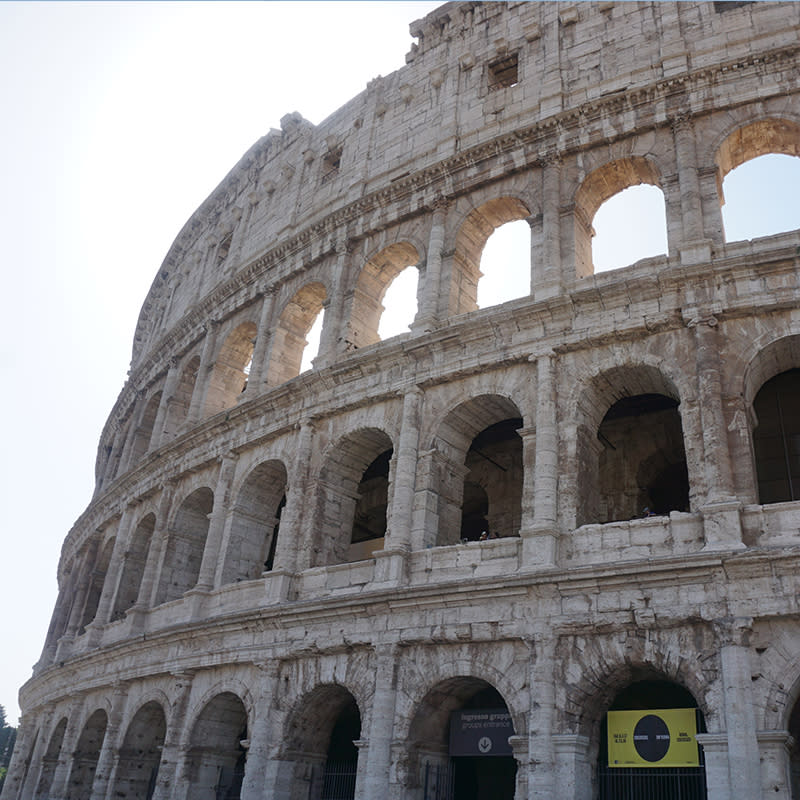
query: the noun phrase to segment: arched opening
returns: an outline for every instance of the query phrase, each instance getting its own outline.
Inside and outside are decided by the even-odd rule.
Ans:
[[[303,348],[299,372],[302,373],[312,369],[314,360],[318,357],[321,344],[321,338],[324,325],[325,312],[323,307],[316,316],[308,332],[306,342]]]
[[[386,512],[392,444],[387,434],[380,429],[362,429],[343,438],[332,447],[320,474],[320,508],[317,540],[314,550],[314,566],[335,564],[368,558],[373,551],[382,548],[386,525]]]
[[[362,269],[353,292],[352,307],[345,343],[348,350],[361,348],[406,331],[416,315],[418,272],[419,255],[415,247],[407,242],[397,242],[385,248],[369,259]]]
[[[531,231],[529,223],[523,219],[503,224],[492,232],[486,242],[481,255],[480,264],[480,277],[477,289],[477,304],[479,308],[485,308],[530,295],[531,286]]]
[[[72,757],[72,763],[67,790],[67,800],[84,800],[91,796],[96,769],[107,726],[107,716],[105,710],[99,709],[92,714],[85,724]]]
[[[800,212],[795,201],[796,188],[800,177],[800,125],[793,121],[777,118],[769,118],[743,126],[727,137],[719,148],[716,158],[719,196],[727,242],[750,239],[800,228]]]
[[[168,398],[168,409],[165,427],[165,437],[167,441],[176,437],[182,424],[186,421],[190,407],[200,365],[200,357],[196,354],[187,362],[182,371],[172,397]]]
[[[272,335],[272,343],[267,374],[268,384],[274,386],[283,383],[295,377],[309,365],[316,352],[304,353],[312,338],[312,327],[316,321],[320,330],[322,321],[321,314],[326,298],[326,290],[323,284],[315,282],[305,286],[292,297],[283,309]]]
[[[508,739],[514,734],[513,722],[504,699],[494,687],[482,680],[470,677],[459,677],[444,681],[433,688],[424,698],[412,721],[409,732],[409,780],[421,788],[423,800],[513,800],[515,796],[517,764]]]
[[[501,226],[526,219],[531,213],[519,199],[512,197],[499,197],[485,203],[471,212],[463,222],[457,234],[449,293],[449,314],[454,315],[476,310],[479,306],[479,284],[485,267],[489,284],[480,290],[480,308],[530,293],[530,228],[525,221],[502,231],[490,249],[485,263],[482,259],[488,240]],[[515,246],[509,248],[509,240],[515,242]],[[491,253],[496,247],[500,252]],[[523,244],[527,239],[527,249]],[[521,238],[523,245],[518,246]]]
[[[667,515],[673,511],[690,511],[690,489],[678,392],[672,383],[654,367],[630,365],[611,369],[595,377],[579,400],[576,460],[577,474],[577,525],[628,520],[640,517]]]
[[[356,504],[348,560],[355,561],[370,557],[374,550],[382,548],[386,531],[390,462],[394,451],[389,448],[376,457],[364,471],[358,486]]]
[[[691,693],[681,686],[670,681],[646,679],[631,683],[617,694],[602,721],[597,766],[598,800],[652,800],[656,798],[681,798],[685,800],[707,800],[703,753],[695,738],[697,733],[706,732],[703,715]]]
[[[593,219],[592,260],[595,273],[610,270],[634,263],[644,258],[666,255],[668,251],[665,202],[663,193],[658,186],[643,184],[622,190],[604,202],[597,211]]]
[[[138,710],[127,729],[119,754],[118,765],[115,774],[113,797],[132,798],[143,800],[151,800],[154,794],[161,755],[166,733],[166,721],[163,709],[159,703],[152,701],[147,703]]]
[[[124,556],[124,561],[112,615],[112,621],[124,617],[126,611],[136,604],[155,525],[155,515],[151,513],[146,516],[140,521],[135,530],[128,549]]]
[[[753,403],[757,424],[753,432],[753,441],[760,503],[767,503],[800,500],[800,369],[795,368],[778,374],[764,383],[758,392]]]
[[[190,749],[187,755],[187,768],[188,796],[194,800],[239,800],[246,761],[246,743],[248,731],[247,712],[240,698],[233,693],[227,692],[216,696],[204,707],[192,728]]]
[[[325,685],[314,690],[302,700],[288,722],[286,741],[282,758],[292,789],[291,800],[354,800],[358,759],[358,750],[355,744],[361,737],[361,715],[357,704],[351,693],[341,686]]]
[[[383,310],[377,332],[380,341],[408,332],[417,314],[418,308],[417,296],[419,279],[419,269],[415,266],[408,266],[395,277],[388,286],[382,300]]]
[[[594,273],[598,267],[593,260],[593,239],[595,232],[596,215],[605,202],[629,188],[645,184],[655,187],[660,195],[660,177],[654,164],[643,157],[629,157],[615,160],[598,168],[589,174],[576,192],[574,221],[575,239],[575,258],[577,277],[584,277]],[[663,205],[660,205],[661,217],[652,220],[653,230],[658,230],[659,252],[666,252],[666,225]],[[622,239],[630,241],[635,235],[629,225],[625,224]],[[618,256],[613,256],[610,261],[614,267],[620,267],[632,262],[621,261]],[[620,198],[616,203],[628,203],[637,193],[628,193]],[[651,251],[647,255],[659,254]],[[659,245],[665,243],[663,249]]]
[[[111,538],[101,548],[90,576],[90,580],[78,633],[83,634],[87,625],[93,621],[96,615],[114,547],[115,539]]]
[[[284,465],[280,461],[272,460],[258,465],[248,476],[242,485],[233,506],[229,541],[226,551],[222,575],[222,584],[259,578],[264,572],[272,569],[281,513],[285,502],[287,475]]]
[[[33,795],[34,800],[48,800],[56,768],[58,764],[68,719],[62,718],[58,723],[51,736],[42,759],[42,764],[39,779]]]
[[[205,416],[209,416],[234,406],[247,384],[247,371],[252,359],[257,331],[256,325],[250,321],[239,325],[225,340],[220,350],[213,368],[206,398]]]
[[[212,491],[207,488],[201,488],[189,495],[182,503],[176,515],[169,534],[160,577],[156,605],[180,598],[197,583],[209,526],[209,519],[213,509],[214,500]]]
[[[596,433],[601,446],[598,464],[599,484],[599,523],[633,519],[639,517],[667,515],[672,511],[689,511],[689,485],[681,422],[676,399],[660,394],[642,394],[622,398],[609,408]]]
[[[130,464],[134,465],[144,457],[151,447],[154,431],[154,426],[157,414],[162,398],[162,392],[158,391],[149,399],[143,413],[139,427],[134,436],[133,449]]]
[[[468,401],[450,412],[444,421],[435,442],[435,448],[446,467],[437,471],[437,486],[439,525],[437,545],[451,545],[459,542],[518,535],[521,519],[523,474],[522,441],[517,431],[523,424],[520,412],[513,402],[504,397],[486,395]]]

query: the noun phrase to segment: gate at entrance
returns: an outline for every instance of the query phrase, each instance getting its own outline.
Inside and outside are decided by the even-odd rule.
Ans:
[[[602,724],[598,763],[598,800],[707,800],[703,754],[694,737],[696,732],[705,730],[702,714],[690,693],[678,685],[664,681],[647,680],[634,683],[618,694]]]
[[[426,762],[424,772],[424,800],[513,800],[515,794],[516,764],[508,739],[515,734],[511,717],[499,694],[492,687],[476,693],[461,709],[450,712],[448,742],[448,759],[445,763]]]

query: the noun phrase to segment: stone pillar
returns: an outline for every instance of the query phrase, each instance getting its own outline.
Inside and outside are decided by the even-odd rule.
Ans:
[[[206,325],[206,334],[201,355],[201,359],[186,421],[188,426],[194,425],[202,419],[206,397],[214,364],[213,360],[219,326],[218,322],[211,320]]]
[[[508,738],[508,742],[512,750],[512,753],[517,765],[515,787],[515,798],[528,798],[530,789],[530,780],[531,764],[528,737],[520,735],[513,735]]]
[[[71,593],[71,582],[60,585],[58,595],[41,656],[34,669],[34,674],[53,663],[55,659],[59,640],[66,630],[70,611],[69,601]]]
[[[711,254],[710,242],[705,240],[703,228],[703,212],[700,187],[698,177],[694,127],[691,119],[686,113],[673,118],[672,127],[679,184],[679,191],[681,207],[682,235],[679,249],[682,263],[700,263],[710,260]]]
[[[153,607],[158,586],[158,580],[168,535],[167,527],[175,486],[173,482],[164,484],[157,512],[156,521],[137,599],[135,605],[128,610],[127,616],[133,617],[131,630],[139,629],[143,622],[143,613]]]
[[[561,794],[562,786],[556,786],[556,761],[553,736],[555,715],[555,649],[557,641],[548,631],[536,635],[532,641],[533,657],[531,661],[529,686],[530,698],[528,748],[530,762],[528,782],[529,791],[528,796],[529,800],[549,800]]]
[[[711,734],[696,734],[697,740],[704,752],[706,786],[707,790],[707,800],[737,800],[746,796],[742,794],[732,795],[729,781],[728,758],[728,738],[726,734],[715,733]],[[760,793],[757,797],[761,797]]]
[[[99,543],[99,537],[95,537],[89,547],[85,558],[80,567],[79,576],[75,584],[75,593],[66,629],[64,634],[59,641],[56,654],[56,660],[61,661],[68,657],[71,651],[71,645],[78,632],[81,623],[92,574],[96,564],[97,554]]]
[[[135,401],[125,439],[120,459],[118,474],[124,474],[132,465],[134,448],[138,430],[141,424],[141,419],[144,412],[145,406],[144,398],[145,394],[143,390],[138,390],[135,394]]]
[[[791,752],[795,741],[788,731],[782,730],[776,731],[760,731],[757,735],[761,755],[762,775],[762,789],[763,795],[776,800],[792,800],[791,789]]]
[[[25,780],[27,775],[25,754],[29,752],[33,744],[36,729],[35,722],[26,714],[20,718],[17,730],[17,736],[9,765],[5,782],[0,796],[0,800],[18,800],[26,784],[31,782]],[[41,731],[36,743],[36,749],[39,749],[39,741],[42,737]],[[28,764],[35,763],[32,753]]]
[[[113,774],[116,770],[118,758],[120,727],[127,697],[127,690],[124,683],[118,682],[114,688],[108,721],[99,755],[92,787],[91,800],[113,800]]]
[[[276,660],[266,663],[257,665],[260,673],[253,725],[249,733],[249,745],[241,794],[241,800],[259,800],[270,795],[265,783],[270,746],[270,717],[278,693],[279,664]]]
[[[133,516],[130,507],[125,507],[117,528],[112,555],[107,570],[94,619],[86,628],[89,638],[89,646],[94,647],[99,644],[103,627],[109,623],[114,600],[116,596],[118,584],[124,564],[124,556],[129,544],[130,528]]]
[[[375,681],[368,737],[369,745],[367,749],[359,754],[359,759],[366,755],[366,766],[364,782],[364,793],[360,796],[367,800],[383,797],[386,793],[390,778],[391,749],[395,716],[396,686],[395,668],[397,659],[397,647],[394,643],[375,646]]]
[[[592,766],[589,761],[588,754],[590,741],[586,736],[575,734],[553,736],[554,757],[556,766],[555,775],[556,796],[561,800],[592,800]]]
[[[348,283],[350,254],[351,250],[350,242],[346,239],[337,243],[336,252],[336,264],[332,274],[331,294],[327,301],[321,334],[318,354],[314,361],[315,368],[324,367],[334,361],[340,350],[346,322],[344,318],[344,302],[345,288]]]
[[[272,287],[264,291],[258,325],[257,333],[245,395],[245,399],[250,399],[261,394],[265,388],[267,369],[267,358],[269,350],[269,345],[272,333],[271,329],[273,312],[275,301],[275,291]]]
[[[149,450],[154,450],[167,443],[167,428],[170,406],[180,378],[180,359],[173,357],[169,359],[169,367],[164,386],[161,399],[154,423]]]
[[[720,643],[725,724],[728,744],[728,765],[730,788],[735,788],[737,798],[758,798],[762,796],[760,757],[757,735],[748,640],[752,623],[751,618],[734,618],[717,621],[715,625]]]
[[[733,493],[732,473],[721,391],[719,347],[714,309],[684,309],[684,317],[688,327],[694,329],[699,410],[702,428],[703,456],[707,494],[702,509],[706,544],[705,550],[743,549],[740,514],[740,505]]]
[[[53,707],[47,707],[40,715],[38,719],[38,733],[34,747],[31,753],[27,775],[21,775],[22,781],[17,791],[10,789],[7,795],[0,792],[0,800],[32,800],[34,792],[40,780],[43,764],[43,759],[49,743],[48,739],[53,717]],[[22,755],[20,748],[20,732],[22,728],[22,720],[18,729],[17,741],[4,788],[9,784],[14,777],[14,759]]]
[[[70,709],[67,719],[67,723],[56,767],[54,771],[53,778],[47,800],[65,800],[68,793],[68,782],[72,768],[73,756],[78,740],[83,706],[82,699],[76,699]]]
[[[186,714],[192,689],[193,673],[173,673],[174,683],[172,689],[172,710],[169,716],[155,788],[152,800],[172,800],[175,795],[178,768],[181,752],[180,746],[184,735],[184,730],[187,722]]]
[[[542,204],[543,208],[541,262],[532,263],[533,279],[533,296],[536,301],[558,296],[563,290],[563,271],[561,254],[561,160],[556,156],[550,156],[543,162],[542,191]]]
[[[290,582],[298,567],[298,551],[302,534],[301,523],[305,506],[308,501],[306,493],[313,443],[313,421],[306,419],[301,424],[296,447],[294,464],[290,473],[286,490],[286,504],[281,517],[281,529],[277,544],[273,569],[270,575],[270,598],[274,603],[287,599],[290,589]]]
[[[526,566],[554,566],[556,562],[558,533],[557,526],[558,442],[554,355],[550,353],[536,358],[537,378],[533,515],[532,526],[520,531],[523,542],[522,564]]]
[[[376,554],[376,574],[376,581],[381,578],[385,581],[399,581],[405,573],[405,562],[411,547],[412,517],[416,484],[416,473],[419,451],[420,416],[424,393],[415,385],[403,397],[403,411],[395,458],[394,475],[388,512],[387,529],[382,555]]]
[[[213,510],[209,516],[209,527],[197,583],[193,589],[207,592],[213,588],[224,530],[227,511],[230,507],[230,495],[232,483],[238,458],[237,454],[230,452],[224,456],[221,462],[214,494]]]
[[[352,741],[357,750],[357,762],[355,786],[354,796],[355,800],[372,800],[372,795],[367,794],[365,789],[366,773],[366,767],[369,744],[368,740],[362,737],[361,739]],[[383,795],[386,791],[386,786],[382,790]]]
[[[425,270],[417,316],[411,328],[416,331],[432,330],[435,326],[439,319],[443,289],[441,282],[442,264],[445,234],[445,222],[447,210],[447,203],[440,199],[434,206],[432,216]]]

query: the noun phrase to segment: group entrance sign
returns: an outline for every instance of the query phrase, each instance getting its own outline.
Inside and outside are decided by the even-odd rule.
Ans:
[[[451,713],[449,755],[454,756],[512,756],[512,749],[508,742],[509,737],[514,735],[513,725],[509,712],[505,709],[480,709],[456,711]]]
[[[609,711],[607,715],[608,733],[608,767],[699,767],[698,746],[696,740],[696,709],[687,709],[675,709],[620,711]]]

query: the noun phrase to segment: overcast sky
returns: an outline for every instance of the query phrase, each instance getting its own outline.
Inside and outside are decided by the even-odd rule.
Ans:
[[[152,279],[180,228],[247,149],[289,112],[298,111],[315,124],[365,88],[369,80],[400,68],[412,42],[407,25],[437,7],[437,2],[391,2],[213,3],[0,2],[0,181],[0,220],[3,248],[4,305],[0,343],[5,452],[2,463],[3,523],[0,533],[0,613],[1,617],[0,700],[13,724],[18,719],[17,692],[39,657],[56,594],[56,570],[62,540],[92,497],[94,462],[100,432],[126,377],[137,316]]]

